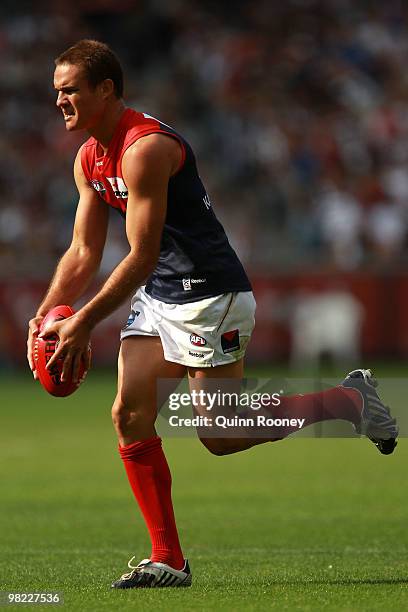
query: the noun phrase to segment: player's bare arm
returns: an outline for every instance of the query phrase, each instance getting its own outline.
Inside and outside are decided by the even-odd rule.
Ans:
[[[108,222],[108,207],[88,183],[84,175],[81,164],[81,148],[76,157],[74,165],[74,176],[79,194],[79,199],[74,226],[72,240],[70,246],[59,262],[45,297],[41,303],[34,318],[29,321],[29,332],[27,344],[27,356],[30,367],[36,379],[35,367],[32,356],[33,342],[39,331],[39,327],[45,315],[50,309],[59,304],[72,304],[83,295],[99,268],[106,238]]]
[[[50,327],[46,334],[57,333],[60,339],[59,347],[48,364],[50,368],[57,359],[64,358],[62,380],[66,379],[72,371],[73,379],[77,379],[81,359],[86,359],[90,334],[94,326],[117,308],[151,274],[159,257],[161,237],[166,213],[168,181],[171,175],[177,170],[181,156],[180,146],[164,135],[152,134],[136,142],[125,152],[122,162],[123,177],[128,188],[128,199],[126,221],[126,233],[130,248],[128,253],[111,274],[97,295],[72,317]]]

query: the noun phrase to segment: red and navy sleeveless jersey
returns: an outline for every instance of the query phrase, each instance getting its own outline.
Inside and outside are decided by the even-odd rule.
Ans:
[[[155,298],[168,303],[187,303],[233,291],[251,291],[251,286],[243,267],[229,243],[224,230],[214,213],[208,196],[198,173],[194,154],[188,142],[169,126],[146,114],[127,108],[123,113],[105,155],[95,139],[91,138],[83,144],[81,155],[82,167],[86,178],[102,199],[125,216],[126,212],[128,191],[122,175],[121,163],[123,155],[127,148],[140,138],[153,133],[162,133],[174,138],[179,142],[182,150],[182,158],[179,170],[169,179],[167,209],[161,242],[160,255],[155,269],[147,281],[146,292]]]

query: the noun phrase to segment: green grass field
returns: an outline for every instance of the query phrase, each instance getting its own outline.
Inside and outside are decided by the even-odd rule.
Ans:
[[[205,611],[268,610],[334,610],[339,611],[408,610],[407,443],[402,438],[394,455],[385,458],[365,439],[291,439],[227,457],[212,457],[196,439],[165,439],[165,447],[173,474],[173,494],[182,542],[192,565],[194,580],[193,588],[119,592],[110,590],[110,581],[123,573],[132,554],[139,560],[149,554],[148,539],[125,478],[110,421],[110,406],[114,393],[114,376],[91,373],[83,387],[71,398],[60,400],[49,397],[28,376],[1,378],[1,441],[0,590],[24,592],[62,592],[65,610],[97,611],[102,610],[201,610]],[[37,611],[51,608],[36,605]]]

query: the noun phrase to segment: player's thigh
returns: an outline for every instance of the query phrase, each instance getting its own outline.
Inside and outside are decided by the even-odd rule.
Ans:
[[[118,387],[117,400],[123,408],[132,411],[141,409],[156,413],[158,404],[164,402],[168,393],[173,389],[173,380],[184,378],[187,369],[183,365],[164,360],[162,343],[158,336],[132,336],[122,340],[118,363]]]
[[[242,358],[234,362],[210,368],[189,368],[189,384],[191,392],[197,391],[196,400],[194,404],[194,414],[204,417],[210,417],[213,424],[216,420],[216,417],[221,415],[227,417],[234,416],[237,407],[233,398],[240,395],[244,366]],[[198,437],[204,446],[212,453],[218,455],[228,454],[246,448],[245,441],[235,439],[236,433],[229,430],[227,435],[226,430],[215,425],[205,426],[196,427]],[[207,399],[210,395],[214,399],[210,404]],[[203,391],[203,397],[199,393]]]
[[[188,368],[189,385],[190,391],[194,390],[198,392],[203,391],[206,393],[217,394],[221,397],[223,393],[228,394],[234,393],[239,394],[244,371],[244,357],[234,362],[214,367],[200,368]],[[205,404],[195,403],[195,412],[203,416],[208,415],[207,407]],[[213,406],[224,413],[222,404],[219,406]],[[233,409],[233,406],[228,406]]]
[[[244,370],[244,358],[234,361],[234,362],[214,367],[198,368],[200,367],[189,367],[188,372],[189,380],[192,381],[199,379],[214,379],[218,378],[231,379],[242,379]]]

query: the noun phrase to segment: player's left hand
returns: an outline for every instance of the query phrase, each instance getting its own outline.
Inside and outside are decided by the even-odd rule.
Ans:
[[[58,359],[63,359],[63,366],[61,376],[61,381],[63,382],[72,378],[74,382],[78,381],[81,362],[82,360],[86,371],[90,366],[90,329],[88,325],[79,319],[76,314],[61,321],[56,321],[38,336],[44,338],[56,334],[59,338],[59,342],[56,351],[50,360],[47,365],[47,369],[51,369]]]

